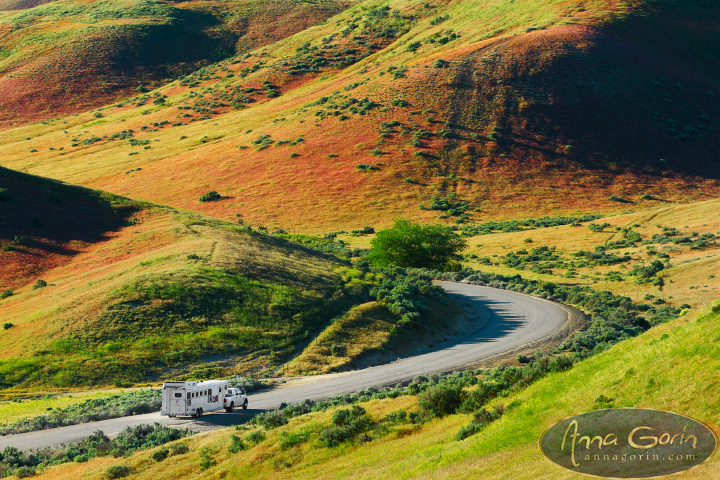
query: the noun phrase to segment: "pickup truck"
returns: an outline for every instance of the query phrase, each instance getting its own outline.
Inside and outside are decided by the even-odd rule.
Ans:
[[[243,410],[248,408],[248,401],[247,396],[245,392],[239,389],[235,388],[229,388],[225,394],[223,401],[224,409],[225,407],[226,412],[232,412],[236,406],[241,406]]]

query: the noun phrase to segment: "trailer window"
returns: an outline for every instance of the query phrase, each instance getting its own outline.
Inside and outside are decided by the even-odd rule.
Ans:
[[[190,399],[191,397],[191,393],[187,393],[187,398]]]
[[[182,398],[182,393],[175,393],[175,398]]]

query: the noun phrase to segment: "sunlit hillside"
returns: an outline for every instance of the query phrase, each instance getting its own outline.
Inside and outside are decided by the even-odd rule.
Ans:
[[[0,0],[0,128],[7,128],[29,122],[56,118],[106,104],[164,84],[212,62],[268,44],[303,30],[347,8],[354,1],[328,0],[305,2],[290,0],[241,0],[218,2],[200,0],[186,1],[125,0],[121,1],[94,0],[90,1],[60,0],[48,1]]]
[[[498,1],[427,2],[405,1],[365,1],[324,23],[250,53],[214,64],[167,86],[96,111],[1,132],[0,163],[6,167],[232,219],[239,213],[252,224],[324,232],[386,223],[399,214],[428,222],[448,213],[434,210],[432,198],[452,203],[462,200],[469,204],[446,221],[522,216],[528,210],[538,214],[566,212],[606,212],[655,206],[650,197],[666,200],[698,200],[718,192],[715,126],[719,75],[711,60],[718,52],[717,4],[705,1],[608,2]],[[210,190],[218,190],[224,199],[201,205],[196,199]]]

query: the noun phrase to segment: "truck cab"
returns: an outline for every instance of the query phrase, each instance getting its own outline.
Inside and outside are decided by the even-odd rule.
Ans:
[[[240,407],[243,409],[248,409],[248,401],[246,393],[242,390],[235,388],[229,388],[226,392],[223,400],[223,404],[226,412],[232,412],[236,407]]]

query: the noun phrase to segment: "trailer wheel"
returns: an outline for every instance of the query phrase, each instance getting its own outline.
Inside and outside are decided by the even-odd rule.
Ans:
[[[196,410],[196,417],[198,418],[202,417],[203,413],[203,412],[202,408],[200,408]]]
[[[243,404],[242,407],[243,410],[246,410],[248,407],[248,403],[247,399],[246,399]]]
[[[225,408],[226,412],[230,413],[233,412],[234,408],[234,402],[231,402],[230,406]]]

